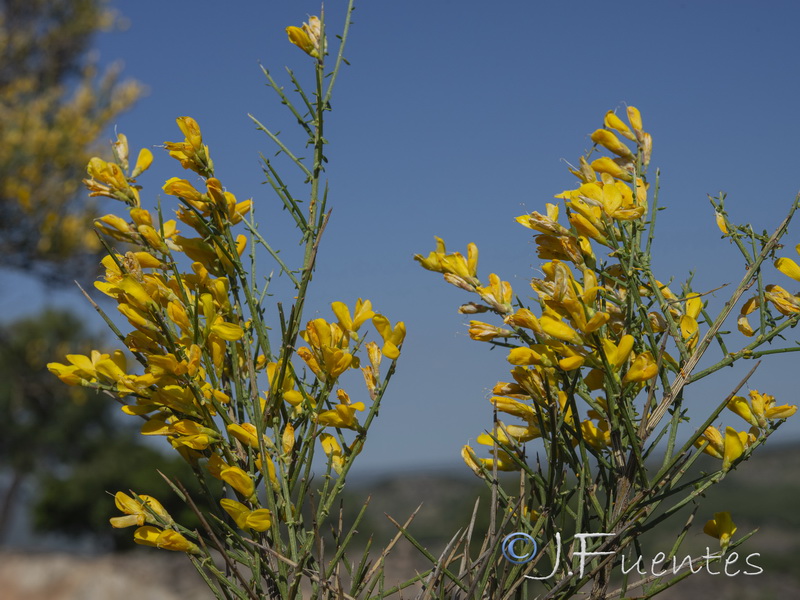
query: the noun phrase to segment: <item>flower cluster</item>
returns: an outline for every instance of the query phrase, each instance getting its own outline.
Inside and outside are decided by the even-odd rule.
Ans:
[[[800,315],[800,294],[792,294],[779,285],[772,284],[765,286],[763,294],[757,294],[746,301],[742,306],[738,320],[738,327],[740,332],[749,337],[755,336],[756,332],[751,325],[748,318],[753,312],[766,303],[772,306],[783,316],[795,316]],[[780,257],[774,261],[774,267],[783,274],[796,281],[800,281],[800,267],[792,258]],[[795,247],[796,252],[800,255],[800,244]]]
[[[581,157],[578,167],[571,170],[580,182],[578,187],[555,196],[563,201],[568,225],[559,224],[560,206],[548,203],[544,214],[536,212],[516,218],[520,224],[534,231],[538,257],[548,260],[541,268],[544,276],[530,282],[540,307],[539,315],[524,305],[514,309],[511,284],[490,273],[488,285],[481,285],[477,275],[478,249],[471,243],[466,258],[459,253],[447,254],[443,240],[437,239],[437,249],[427,257],[415,256],[424,268],[443,273],[446,281],[479,296],[480,301],[463,305],[459,311],[466,314],[492,312],[504,318],[504,328],[479,321],[470,321],[469,333],[474,340],[491,341],[501,337],[512,347],[508,353],[513,381],[496,384],[491,401],[499,412],[525,420],[524,426],[499,423],[492,435],[481,435],[477,442],[494,447],[493,458],[476,461],[473,449],[466,447],[462,453],[467,463],[478,473],[477,462],[488,468],[513,469],[520,467],[520,458],[513,459],[508,451],[558,425],[567,425],[573,445],[581,438],[591,447],[599,450],[610,446],[610,426],[606,399],[601,395],[589,399],[591,409],[584,420],[580,422],[562,387],[564,382],[581,369],[587,369],[580,386],[587,395],[604,388],[604,380],[612,380],[614,388],[639,388],[657,374],[656,358],[624,327],[628,277],[620,264],[600,266],[593,243],[617,249],[627,232],[626,223],[642,219],[647,212],[647,183],[642,176],[635,176],[635,163],[648,164],[652,147],[651,136],[643,131],[640,114],[634,107],[628,108],[628,126],[611,111],[605,116],[605,128],[595,131],[590,139],[615,155],[592,160]],[[632,151],[618,136],[631,140],[635,147]],[[656,312],[652,321],[660,323],[665,320]]]
[[[775,400],[773,396],[753,390],[749,392],[749,401],[742,396],[734,396],[727,402],[727,408],[748,422],[751,426],[750,431],[738,431],[731,426],[726,427],[724,437],[717,428],[709,426],[695,443],[696,446],[702,448],[704,452],[723,461],[722,466],[723,471],[729,470],[733,463],[743,455],[746,448],[754,444],[760,435],[766,432],[770,421],[788,418],[796,413],[798,407],[794,405],[787,405],[775,406]]]
[[[613,454],[625,438],[634,441],[634,431],[623,431],[621,413],[631,416],[630,426],[643,427],[634,401],[642,389],[655,387],[659,373],[679,373],[699,344],[706,305],[703,296],[687,288],[681,297],[672,292],[668,286],[631,266],[641,259],[641,235],[647,225],[649,184],[644,176],[652,153],[652,137],[644,131],[639,110],[627,107],[627,123],[610,111],[604,117],[604,127],[590,134],[596,148],[570,170],[580,184],[555,196],[562,204],[547,203],[545,213],[535,212],[518,217],[516,221],[533,232],[542,275],[530,281],[538,306],[532,309],[517,299],[511,285],[492,272],[485,286],[478,277],[478,248],[470,243],[466,257],[458,252],[448,253],[444,242],[437,237],[436,249],[427,256],[414,256],[423,268],[443,274],[445,281],[479,297],[460,307],[462,314],[492,313],[502,318],[502,326],[475,320],[469,321],[470,338],[506,347],[513,381],[497,383],[490,399],[498,414],[522,419],[523,425],[496,421],[490,433],[478,436],[477,443],[491,447],[492,458],[480,459],[469,445],[462,450],[464,460],[478,475],[492,469],[513,470],[524,467],[523,443],[537,437],[561,436],[566,445],[584,444],[590,451]],[[727,433],[725,439],[711,427],[697,443],[708,453],[725,459],[725,471],[742,453],[754,434]],[[773,407],[767,400],[755,402],[748,414],[738,398],[730,406],[756,427],[764,428],[765,419],[790,417],[795,407]],[[786,258],[775,264],[784,272],[800,279],[800,268]],[[767,300],[775,303],[780,292],[768,287]],[[581,418],[577,398],[589,405]],[[644,327],[630,325],[638,321],[633,315],[641,315]],[[591,159],[596,150],[610,154]],[[668,353],[663,345],[671,339],[672,345]],[[785,299],[779,310],[790,310]],[[745,310],[753,311],[752,301]],[[598,249],[605,246],[605,257]]]
[[[134,534],[134,541],[139,544],[153,546],[164,549],[195,554],[199,553],[199,547],[185,538],[176,528],[176,524],[158,500],[148,495],[136,495],[132,497],[122,492],[117,492],[115,499],[116,506],[125,516],[110,518],[111,525],[116,528],[123,528],[131,526],[138,526]]]
[[[275,510],[292,512],[276,498],[266,508],[258,492],[262,481],[275,491],[298,449],[296,429],[304,427],[310,441],[318,438],[334,469],[341,472],[345,456],[359,449],[341,450],[341,429],[365,433],[355,413],[365,411],[365,402],[352,402],[344,388],[334,389],[345,371],[361,367],[359,329],[370,320],[384,343],[365,342],[368,365],[362,368],[368,396],[375,401],[381,385],[381,358],[397,359],[406,332],[402,322],[392,326],[387,318],[374,312],[369,300],[357,300],[353,312],[342,302],[333,302],[334,323],[317,317],[298,336],[308,345],[295,351],[315,377],[307,383],[288,354],[271,355],[260,311],[246,291],[252,284],[239,259],[250,242],[245,234],[233,234],[251,210],[252,200],[239,201],[214,175],[210,153],[197,123],[188,116],[177,119],[185,140],[164,145],[181,166],[201,176],[199,182],[173,176],[162,188],[179,203],[171,220],[142,207],[137,177],[151,165],[152,153],[142,149],[133,170],[129,170],[127,138],[120,134],[114,146],[116,161],[90,160],[86,185],[92,195],[102,195],[127,204],[127,218],[112,213],[98,218],[96,226],[101,233],[130,247],[125,253],[112,252],[102,260],[106,274],[94,287],[115,301],[117,309],[132,329],[119,337],[142,368],[137,370],[123,351],[67,356],[67,363],[51,363],[48,368],[67,384],[96,387],[118,397],[125,413],[143,419],[142,435],[163,436],[186,461],[227,485],[237,499],[223,498],[219,504],[239,528],[265,533],[275,520]],[[155,500],[141,494],[134,499],[120,492],[116,504],[128,516],[111,520],[115,527],[137,524],[136,542],[195,554],[197,546],[188,540]],[[336,401],[327,400],[335,390]]]

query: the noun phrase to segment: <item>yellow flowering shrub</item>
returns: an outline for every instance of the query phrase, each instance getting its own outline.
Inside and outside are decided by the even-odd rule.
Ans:
[[[692,502],[762,444],[798,407],[778,404],[773,396],[751,389],[749,399],[736,395],[744,380],[699,424],[693,423],[685,400],[686,386],[743,358],[756,358],[772,351],[760,348],[800,321],[800,298],[775,285],[763,285],[760,273],[777,246],[798,203],[770,238],[758,237],[750,227],[730,224],[721,198],[712,200],[717,225],[745,256],[746,268],[742,280],[715,317],[706,291],[694,289],[689,281],[674,292],[653,273],[651,254],[658,191],[646,178],[654,143],[637,108],[629,105],[622,116],[607,111],[601,128],[589,135],[595,146],[570,169],[578,185],[554,196],[560,203],[547,203],[544,211],[518,216],[516,222],[533,232],[541,275],[530,280],[530,291],[515,289],[497,273],[479,276],[477,245],[469,244],[466,254],[448,251],[439,237],[432,253],[414,256],[423,268],[443,274],[445,281],[473,295],[458,311],[485,319],[469,321],[469,338],[503,348],[512,377],[492,388],[493,423],[475,439],[489,454],[467,444],[460,453],[469,468],[492,488],[495,527],[468,568],[448,562],[438,564],[439,575],[427,583],[444,598],[468,588],[479,589],[482,597],[510,597],[536,585],[545,587],[542,597],[570,598],[591,583],[593,597],[626,597],[627,584],[612,594],[609,590],[610,573],[630,554],[639,536]],[[586,566],[581,562],[579,575],[557,559],[560,545],[584,544],[583,532],[596,532]],[[717,513],[704,531],[720,539],[722,551],[737,546],[730,538],[736,530],[728,513]],[[718,459],[715,468],[686,484],[682,481],[687,469],[703,453]],[[515,534],[544,541],[544,549],[521,560],[512,547]],[[713,424],[726,407],[749,424],[749,432],[727,424],[722,434]],[[789,258],[778,258],[773,265],[783,274],[800,282],[800,267]],[[720,329],[736,305],[741,305],[738,330],[753,341]],[[507,492],[498,482],[499,471],[519,471],[513,492]],[[699,371],[697,365],[714,343],[720,349],[716,362]],[[668,575],[641,597],[650,597],[673,583]],[[545,453],[532,458],[528,443],[537,439]],[[747,317],[759,309],[760,328],[751,327]],[[486,582],[473,574],[489,571],[502,574]],[[758,293],[741,303],[742,293],[755,284]],[[464,553],[470,554],[469,540],[461,538]],[[651,459],[661,454],[655,469]],[[670,556],[678,551],[680,536]]]
[[[460,452],[467,466],[491,488],[490,530],[475,555],[472,522],[456,535],[441,558],[434,557],[401,525],[398,529],[433,562],[430,569],[390,589],[383,588],[383,566],[395,538],[370,567],[369,549],[353,564],[345,552],[364,512],[348,528],[330,515],[355,458],[361,453],[404,344],[406,325],[376,312],[370,300],[333,301],[330,314],[304,322],[303,312],[322,234],[328,222],[322,129],[343,55],[353,4],[351,0],[333,68],[328,69],[324,15],[286,29],[289,41],[313,59],[315,90],[307,94],[296,80],[302,111],[266,70],[267,81],[307,134],[311,157],[302,160],[267,126],[253,121],[306,176],[307,203],[289,193],[274,165],[265,160],[267,180],[296,225],[303,248],[301,264],[292,268],[258,231],[251,200],[237,197],[217,171],[198,122],[185,115],[176,120],[183,138],[163,145],[183,170],[161,186],[168,199],[154,209],[140,181],[155,157],[142,149],[131,167],[127,137],[118,135],[112,161],[90,158],[84,183],[91,195],[119,201],[122,210],[94,221],[109,249],[96,291],[114,300],[119,315],[103,315],[124,349],[71,355],[48,366],[66,384],[93,387],[120,403],[123,413],[141,421],[141,435],[163,437],[192,467],[201,484],[211,478],[223,482],[225,493],[202,512],[180,482],[171,482],[175,492],[197,512],[204,527],[189,531],[144,490],[117,493],[114,527],[136,527],[132,538],[139,544],[186,553],[219,598],[302,598],[308,588],[318,598],[383,598],[419,582],[430,598],[523,598],[532,585],[545,586],[544,598],[571,598],[592,586],[593,598],[628,597],[628,584],[610,593],[611,572],[643,534],[693,502],[760,446],[796,408],[756,390],[738,397],[743,381],[699,424],[688,417],[684,398],[688,385],[741,359],[768,353],[760,348],[800,321],[800,299],[777,285],[764,285],[759,274],[785,232],[788,218],[768,240],[728,221],[721,198],[713,201],[717,226],[743,252],[747,265],[742,281],[715,317],[706,292],[687,283],[673,291],[650,268],[658,190],[646,178],[654,143],[637,108],[628,107],[623,118],[610,110],[590,137],[595,146],[570,169],[578,183],[554,197],[559,201],[515,220],[534,234],[541,275],[531,280],[531,298],[498,274],[479,275],[477,245],[451,253],[440,238],[428,256],[414,256],[420,265],[473,296],[459,311],[482,319],[469,321],[469,338],[503,348],[511,375],[491,388],[492,424]],[[266,307],[267,284],[258,283],[255,249],[265,249],[295,289],[291,306]],[[721,512],[703,528],[725,552],[740,545],[730,514]],[[522,561],[511,533],[543,541],[543,551]],[[578,574],[559,558],[561,545],[578,542],[582,559]],[[705,453],[717,461],[712,471],[683,482],[689,466]],[[749,424],[745,432],[726,424],[724,434],[713,424],[726,408]],[[318,487],[311,487],[314,458],[320,449],[327,465]],[[800,281],[800,268],[789,258],[778,258],[774,267]],[[740,306],[739,331],[732,334],[720,329],[736,306]],[[715,343],[722,357],[700,371],[696,365]],[[519,474],[512,493],[499,483],[499,471]],[[325,551],[322,527],[333,526],[333,547]],[[645,592],[648,598],[675,582],[667,578]],[[531,460],[529,443],[542,443],[544,454]],[[348,373],[358,370],[364,384],[351,385]],[[587,548],[583,532],[601,532]],[[758,310],[760,327],[752,327],[747,318]],[[755,286],[756,294],[739,305],[745,290]],[[663,454],[655,469],[647,458]]]
[[[317,60],[310,64],[318,85],[312,95],[299,90],[303,98],[316,98],[313,111],[303,116],[268,72],[268,82],[309,133],[310,159],[298,159],[265,125],[255,122],[308,176],[306,202],[289,194],[268,162],[265,169],[279,200],[290,211],[304,249],[301,264],[290,268],[259,232],[252,211],[252,200],[238,197],[215,170],[212,153],[196,120],[185,115],[176,119],[182,138],[163,144],[179,171],[160,187],[167,197],[155,208],[141,182],[155,158],[147,148],[131,155],[127,138],[121,133],[113,144],[113,161],[91,157],[83,183],[91,196],[118,200],[121,210],[97,217],[95,224],[109,250],[95,291],[114,300],[119,315],[103,315],[123,347],[117,351],[67,355],[64,361],[51,363],[48,368],[66,384],[93,387],[120,403],[122,412],[141,421],[141,435],[164,438],[192,467],[201,483],[213,478],[224,483],[225,496],[213,499],[214,509],[201,513],[181,482],[171,482],[176,493],[199,515],[205,530],[190,530],[174,520],[146,490],[116,493],[116,505],[123,514],[110,520],[113,527],[137,526],[133,536],[135,543],[186,553],[215,592],[223,597],[259,598],[264,597],[299,598],[308,585],[327,597],[343,593],[341,580],[333,575],[358,520],[337,534],[336,557],[319,553],[327,520],[353,462],[362,449],[402,349],[406,326],[376,312],[369,300],[333,301],[330,315],[303,323],[303,312],[322,234],[329,216],[323,169],[323,122],[336,76],[341,66],[346,35],[342,37],[332,70],[326,67],[322,18],[312,17],[303,29],[289,28],[289,38]],[[295,288],[292,305],[267,308],[267,289],[251,260],[257,248],[266,249]],[[372,569],[347,584],[352,594],[375,587],[382,570]],[[321,455],[328,467],[320,482],[311,483],[315,453]],[[354,384],[345,374],[358,370]]]

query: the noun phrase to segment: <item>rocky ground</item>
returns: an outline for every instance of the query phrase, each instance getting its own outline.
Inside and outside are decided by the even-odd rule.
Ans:
[[[143,600],[203,600],[214,598],[185,557],[165,553],[134,552],[127,554],[92,556],[84,556],[61,553],[24,554],[18,553],[0,553],[0,599],[5,600],[128,600],[132,598]]]

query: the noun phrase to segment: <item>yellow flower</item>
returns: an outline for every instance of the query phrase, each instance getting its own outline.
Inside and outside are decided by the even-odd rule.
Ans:
[[[599,420],[597,428],[592,421],[588,419],[580,423],[581,435],[584,441],[596,450],[600,450],[609,446],[611,442],[611,436],[607,420]]]
[[[134,179],[140,174],[149,168],[153,160],[153,154],[148,148],[142,148],[139,153],[134,169],[131,174],[131,178]]]
[[[501,280],[496,274],[493,273],[489,275],[490,286],[480,287],[475,288],[477,292],[485,302],[489,304],[502,314],[506,314],[512,312],[511,303],[513,296],[513,291],[509,283]]]
[[[772,303],[781,314],[788,316],[800,312],[800,299],[789,292],[780,286],[776,285],[769,285],[765,287],[765,298]]]
[[[229,466],[226,468],[222,468],[219,475],[220,479],[227,483],[246,498],[249,499],[253,497],[255,493],[255,485],[249,474],[240,468],[235,466]]]
[[[716,224],[720,231],[725,235],[729,233],[725,222],[725,218],[723,214],[719,211],[715,211],[715,218]],[[777,268],[777,263],[776,266]]]
[[[623,167],[615,160],[608,157],[602,157],[591,162],[591,167],[598,173],[607,173],[615,178],[630,182],[633,181],[633,177],[630,171]]]
[[[795,261],[789,258],[782,257],[777,259],[774,263],[775,267],[784,274],[796,281],[800,281],[800,268]],[[800,254],[800,244],[796,247],[796,251]]]
[[[355,415],[355,411],[365,411],[365,406],[363,402],[359,402],[351,404],[349,396],[343,389],[337,390],[337,396],[342,403],[336,405],[334,409],[321,412],[317,417],[317,423],[323,426],[327,426],[341,428],[358,429],[360,426]]]
[[[764,428],[768,425],[768,421],[774,419],[783,419],[793,415],[797,410],[797,406],[793,405],[789,405],[775,406],[775,397],[753,390],[749,392],[750,402],[742,397],[734,396],[728,403],[727,407],[746,421],[753,426],[759,428]]]
[[[733,427],[726,427],[723,456],[722,471],[728,471],[734,462],[743,454],[745,449],[748,444],[749,438],[747,432],[737,432]]]
[[[355,368],[360,367],[358,359],[348,352],[349,337],[347,332],[337,323],[329,323],[321,318],[308,322],[305,332],[300,333],[304,340],[308,342],[311,348],[300,347],[297,353],[306,363],[315,375],[322,381],[335,380],[350,367]]]
[[[699,326],[696,320],[703,308],[703,302],[701,298],[698,294],[693,294],[687,298],[686,303],[685,314],[681,317],[680,324],[681,334],[688,349],[692,349],[696,346],[699,336],[698,332]]]
[[[506,452],[496,447],[492,452],[496,458],[478,458],[473,450],[469,445],[465,445],[462,449],[461,455],[465,462],[473,471],[477,476],[482,476],[481,466],[490,473],[495,468],[499,471],[513,471],[520,470],[520,465]]]
[[[747,317],[751,313],[760,306],[760,300],[756,295],[746,301],[742,307],[738,319],[737,324],[739,331],[747,337],[751,337],[754,335],[754,331],[751,326]]]
[[[733,427],[726,427],[724,438],[716,427],[708,427],[694,444],[698,448],[702,446],[704,442],[709,442],[703,451],[708,454],[723,461],[722,466],[722,471],[728,471],[736,460],[741,457],[747,447],[755,441],[755,437],[747,432],[737,432]]]
[[[633,336],[626,334],[620,339],[619,344],[615,344],[612,340],[605,338],[601,339],[602,349],[608,362],[616,372],[624,365],[631,353],[634,345],[634,340]]]
[[[259,449],[259,442],[256,428],[252,423],[244,423],[240,424],[232,423],[227,425],[228,432],[245,445],[255,449]]]
[[[463,459],[469,468],[478,476],[482,476],[482,471],[477,458],[473,450],[468,444],[462,447],[461,455]]]
[[[272,488],[277,491],[279,488],[279,484],[277,474],[274,463],[268,455],[264,461],[260,455],[255,461],[255,465],[258,470],[269,479]],[[273,445],[270,439],[270,446]],[[265,438],[265,443],[269,439]]]
[[[517,312],[504,318],[504,322],[512,326],[526,328],[540,335],[544,335],[544,331],[542,329],[538,319],[531,311],[525,308],[519,308]]]
[[[199,548],[178,532],[170,529],[164,530],[151,526],[145,526],[137,529],[134,535],[134,539],[135,543],[175,551],[180,551],[192,554],[201,554]]]
[[[295,385],[294,377],[290,369],[288,368],[284,370],[283,379],[281,383],[280,396],[285,401],[293,406],[297,406],[301,404],[303,400],[302,393],[294,389]],[[268,384],[271,388],[277,383],[277,379],[280,375],[281,369],[281,362],[269,362],[266,367]]]
[[[356,302],[353,318],[351,315],[348,307],[343,302],[332,302],[332,309],[338,320],[339,325],[347,332],[355,333],[365,321],[373,318],[375,314],[372,308],[370,300],[363,301],[360,297]]]
[[[500,396],[492,396],[489,401],[495,406],[498,411],[520,418],[531,424],[537,423],[537,411],[529,405],[514,399]]]
[[[406,335],[406,330],[404,322],[398,322],[393,329],[389,320],[384,315],[375,315],[372,320],[373,324],[385,342],[382,351],[387,358],[394,360],[398,358],[400,354],[400,347]]]
[[[181,198],[187,202],[192,206],[201,212],[206,209],[206,203],[202,203],[204,195],[200,192],[187,180],[174,177],[166,181],[162,189],[167,194]]]
[[[513,458],[510,454],[500,449],[497,449],[493,451],[495,458],[479,458],[480,463],[489,471],[491,471],[496,467],[497,470],[507,472],[520,470],[521,466]]]
[[[636,356],[631,365],[631,366],[623,379],[623,383],[638,382],[646,381],[656,376],[658,372],[658,366],[651,353],[647,351]]]
[[[291,423],[287,423],[282,434],[282,448],[284,455],[289,455],[291,454],[295,444],[295,429]]]
[[[489,341],[499,337],[510,337],[514,335],[513,331],[475,320],[471,320],[469,323],[470,326],[468,332],[471,339],[478,341]]]
[[[110,522],[114,528],[122,528],[137,525],[142,526],[146,522],[155,524],[172,523],[173,520],[158,500],[148,495],[138,495],[135,499],[120,491],[115,496],[115,504],[118,509],[127,515],[120,517],[111,517]]]
[[[232,517],[240,529],[250,529],[261,532],[269,529],[272,523],[272,513],[267,509],[261,509],[251,510],[245,505],[232,499],[225,498],[220,500],[220,504],[225,511]]]
[[[312,15],[307,23],[303,23],[302,27],[290,26],[285,29],[290,42],[297,46],[311,56],[321,61],[325,51],[325,43],[321,33],[321,23],[318,17]]]
[[[605,126],[610,129],[614,129],[630,140],[635,141],[635,136],[627,125],[625,125],[623,121],[616,116],[613,111],[608,111],[605,116],[604,123]]]
[[[477,285],[477,274],[478,248],[473,242],[467,245],[468,255],[466,259],[458,252],[447,254],[445,244],[441,238],[436,237],[436,250],[430,253],[427,258],[417,254],[412,257],[425,269],[451,276],[449,282],[455,285],[461,282],[466,286]]]
[[[705,525],[703,530],[706,534],[720,540],[720,546],[723,550],[727,548],[730,543],[733,534],[736,532],[737,528],[733,522],[729,512],[720,512],[714,514],[714,519],[708,521]]]
[[[549,235],[560,236],[566,236],[570,235],[570,231],[557,222],[559,213],[559,209],[558,205],[547,203],[547,215],[543,215],[537,212],[533,212],[528,215],[523,215],[516,218],[516,221],[527,228]]]
[[[242,338],[244,334],[244,330],[241,326],[234,324],[225,322],[221,317],[217,317],[216,322],[211,326],[210,330],[220,338],[227,341],[236,341]]]
[[[580,345],[584,342],[575,330],[561,320],[549,315],[543,315],[539,320],[541,327],[545,334],[555,339]]]
[[[629,148],[623,143],[611,132],[606,129],[598,129],[590,136],[593,142],[604,147],[613,153],[619,156],[632,159],[633,155]]]
[[[629,122],[634,131],[638,134],[637,135],[641,133],[643,126],[640,111],[636,108],[630,105],[627,109],[627,114]]]
[[[611,245],[607,237],[601,231],[604,227],[600,222],[593,218],[588,218],[583,214],[574,212],[569,214],[569,221],[578,231],[583,236],[594,240],[601,244],[611,247]]]
[[[344,464],[344,455],[341,447],[334,436],[324,433],[320,435],[320,441],[324,452],[331,462],[333,468],[336,473],[341,474]]]
[[[699,448],[703,445],[704,442],[708,442],[708,444],[703,451],[708,454],[716,458],[721,459],[723,458],[724,448],[724,443],[723,438],[718,429],[710,425],[699,438],[695,442],[695,446]]]
[[[129,166],[128,158],[129,156],[129,148],[126,134],[118,133],[116,142],[112,142],[112,151],[117,160],[117,163],[121,166],[123,170],[127,171]]]
[[[491,434],[487,433],[480,434],[476,439],[476,443],[489,446],[496,446],[495,438],[505,445],[513,446],[517,443],[523,443],[541,436],[540,430],[534,425],[529,425],[525,427],[517,425],[506,425],[498,420],[497,427]]]
[[[137,208],[140,204],[138,190],[130,185],[121,167],[115,163],[107,162],[97,157],[92,157],[87,166],[87,173],[90,179],[84,179],[83,183],[90,192],[89,196],[103,196],[122,201]]]
[[[190,117],[180,117],[175,120],[185,137],[184,142],[165,142],[164,145],[169,152],[170,156],[180,161],[183,168],[192,170],[202,176],[210,176],[213,172],[213,163],[209,156],[208,147],[202,143],[202,135],[199,126],[195,120]]]

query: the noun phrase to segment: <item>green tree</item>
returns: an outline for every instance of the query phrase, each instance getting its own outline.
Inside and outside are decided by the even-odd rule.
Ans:
[[[100,74],[89,50],[96,32],[113,28],[119,20],[103,0],[0,0],[0,267],[18,269],[53,282],[67,282],[95,271],[100,244],[90,226],[96,215],[96,206],[79,193],[80,180],[102,134],[121,112],[129,108],[141,94],[142,87],[133,81],[120,82],[118,69],[113,67]]]
[[[105,0],[0,0],[0,268],[20,270],[49,284],[68,283],[96,272],[101,245],[91,227],[98,207],[88,199],[80,186],[89,159],[98,153],[103,135],[121,112],[131,107],[143,90],[137,82],[120,80],[117,66],[100,72],[90,48],[96,33],[116,28],[121,21]],[[7,530],[23,485],[32,481],[36,490],[35,521],[38,527],[70,533],[93,533],[98,527],[98,515],[114,512],[113,500],[93,490],[116,489],[110,473],[98,463],[97,448],[104,447],[103,460],[117,459],[150,474],[148,487],[165,485],[155,471],[160,453],[135,443],[135,428],[125,429],[114,419],[114,406],[93,391],[79,388],[66,391],[46,370],[45,363],[68,348],[103,346],[103,340],[86,332],[77,317],[62,311],[50,311],[0,328],[0,471],[6,478],[0,496],[0,539]]]
[[[134,428],[115,428],[112,436],[99,436],[87,445],[87,458],[71,465],[66,474],[51,469],[43,470],[37,482],[37,499],[32,508],[32,521],[35,530],[59,533],[73,537],[88,537],[106,548],[122,549],[135,546],[128,532],[109,527],[109,518],[119,516],[112,494],[118,490],[146,490],[148,494],[164,499],[164,506],[171,514],[194,527],[201,526],[194,514],[178,496],[173,493],[168,483],[159,475],[159,471],[183,483],[189,492],[203,509],[209,508],[187,462],[175,456],[167,456],[155,448],[137,442],[138,430]],[[209,484],[216,489],[220,487],[213,480]]]
[[[143,445],[136,426],[119,423],[114,403],[91,388],[73,387],[67,389],[47,371],[46,364],[51,357],[67,351],[96,346],[101,340],[84,329],[79,318],[65,311],[49,310],[0,329],[0,465],[10,480],[0,499],[0,540],[7,530],[19,493],[26,482],[34,483],[36,495],[33,507],[33,521],[36,529],[72,535],[84,535],[117,547],[131,545],[128,536],[111,536],[107,520],[118,513],[110,493],[133,486],[167,498],[166,505],[173,513],[191,521],[192,516],[183,504],[171,493],[168,485],[158,474],[159,469],[190,483],[193,479],[187,465],[180,459],[166,457],[154,448]]]
[[[65,391],[58,381],[47,373],[46,364],[49,358],[65,350],[80,347],[89,348],[100,340],[86,332],[78,318],[64,311],[47,311],[40,315],[0,327],[0,465],[11,478],[0,500],[0,540],[7,529],[16,500],[25,482],[85,460],[101,439],[106,438],[116,426],[113,422],[113,405],[92,390],[76,387]]]

